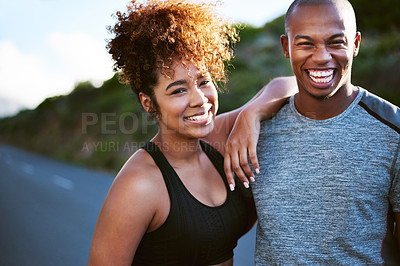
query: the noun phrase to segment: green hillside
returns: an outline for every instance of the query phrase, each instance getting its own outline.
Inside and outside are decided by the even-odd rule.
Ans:
[[[137,99],[128,87],[119,83],[116,75],[97,88],[88,82],[81,83],[68,95],[49,98],[44,101],[34,110],[26,110],[13,117],[0,119],[0,142],[4,142],[70,162],[94,168],[116,172],[130,155],[156,132],[158,126],[143,113]],[[381,19],[372,19],[381,13],[374,12],[360,1],[352,1],[358,13],[358,24],[363,33],[360,54],[355,60],[353,71],[353,83],[362,86],[400,106],[400,28],[398,6],[385,11],[388,17],[383,25]],[[279,38],[283,31],[283,16],[259,28],[248,26],[242,28],[240,32],[241,41],[236,48],[236,57],[230,70],[230,76],[226,92],[220,95],[220,112],[224,112],[240,106],[253,96],[261,87],[274,77],[292,74],[289,61],[282,55]],[[383,8],[387,1],[381,1]],[[374,9],[380,9],[374,5]]]

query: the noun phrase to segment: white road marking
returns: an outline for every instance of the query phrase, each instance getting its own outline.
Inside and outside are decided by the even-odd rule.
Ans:
[[[30,164],[26,163],[22,163],[22,169],[25,173],[30,174],[32,175],[35,171],[35,168]]]
[[[67,190],[73,190],[74,188],[74,183],[70,180],[66,178],[62,177],[58,175],[53,175],[53,184],[57,185],[58,186]]]

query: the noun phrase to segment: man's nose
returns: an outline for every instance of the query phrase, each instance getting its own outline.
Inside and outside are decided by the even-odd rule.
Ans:
[[[330,51],[329,51],[325,45],[323,45],[318,47],[317,47],[314,53],[313,54],[313,60],[318,63],[321,64],[323,64],[329,62],[332,58]]]

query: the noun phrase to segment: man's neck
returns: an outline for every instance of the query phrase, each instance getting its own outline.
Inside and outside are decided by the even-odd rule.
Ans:
[[[304,90],[299,90],[299,93],[295,95],[294,102],[297,110],[303,115],[309,118],[317,120],[323,120],[331,118],[336,116],[342,113],[349,107],[356,97],[358,93],[358,88],[352,85],[351,85],[346,88],[342,88],[337,91],[334,95],[323,99],[318,99],[311,96]]]

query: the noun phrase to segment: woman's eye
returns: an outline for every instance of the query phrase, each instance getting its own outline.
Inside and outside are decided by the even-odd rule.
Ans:
[[[174,95],[175,94],[179,94],[185,92],[185,89],[182,88],[174,90],[171,94]]]
[[[206,85],[211,81],[207,80],[205,80],[201,82],[200,85],[201,86]]]

